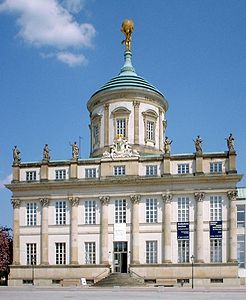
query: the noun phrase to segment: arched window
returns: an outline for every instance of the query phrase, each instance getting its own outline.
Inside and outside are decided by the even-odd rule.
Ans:
[[[131,112],[131,111],[124,107],[119,107],[112,111],[112,112],[114,123],[114,138],[116,138],[120,136],[124,138],[128,139],[128,128],[129,116]]]
[[[149,142],[154,144],[155,146],[156,140],[156,122],[158,117],[157,113],[153,110],[148,110],[142,113],[144,122],[144,134],[145,144],[147,144]]]

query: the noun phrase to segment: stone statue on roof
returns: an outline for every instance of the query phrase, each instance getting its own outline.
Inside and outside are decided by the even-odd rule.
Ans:
[[[16,145],[15,144],[13,151],[13,164],[19,164],[21,160],[20,156],[20,152]]]
[[[75,160],[79,158],[79,148],[76,142],[76,141],[72,144],[70,144],[72,148],[72,159],[76,159]]]
[[[196,153],[202,153],[202,140],[199,135],[198,135],[196,139],[197,140],[193,140],[195,144]]]
[[[50,159],[50,155],[49,154],[50,150],[48,146],[48,144],[45,144],[43,151],[43,160],[44,162],[48,162]]]
[[[229,152],[234,151],[235,151],[234,144],[234,136],[233,138],[232,133],[230,133],[229,137],[227,139],[227,145]]]
[[[170,154],[171,150],[171,146],[172,140],[170,140],[166,135],[164,143],[164,153],[166,154]]]
[[[126,20],[128,19],[124,20],[122,24],[121,31],[125,36],[125,39],[121,43],[126,45],[126,50],[130,50],[131,48],[131,35],[134,29],[134,24],[132,20]]]

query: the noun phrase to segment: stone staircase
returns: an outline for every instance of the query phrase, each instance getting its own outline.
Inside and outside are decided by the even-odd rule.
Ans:
[[[101,280],[94,284],[94,286],[99,287],[109,287],[120,286],[125,287],[136,287],[145,286],[144,280],[140,278],[139,279],[134,277],[132,277],[130,273],[111,273],[109,276]]]

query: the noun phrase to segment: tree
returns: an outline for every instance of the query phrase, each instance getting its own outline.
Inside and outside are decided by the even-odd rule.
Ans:
[[[12,229],[11,229],[7,227],[0,227],[0,278],[3,277],[4,277],[6,281],[7,278],[9,273],[9,266],[12,262],[13,257],[12,242],[13,244],[12,235]]]

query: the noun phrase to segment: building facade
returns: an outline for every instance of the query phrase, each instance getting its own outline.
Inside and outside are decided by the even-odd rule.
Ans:
[[[43,161],[21,163],[18,148],[14,148],[13,181],[7,186],[13,193],[12,201],[14,214],[14,259],[9,278],[9,285],[20,285],[32,282],[38,285],[49,285],[82,278],[96,282],[105,277],[111,272],[130,273],[134,276],[142,277],[146,281],[158,282],[162,280],[191,282],[192,276],[196,285],[206,285],[211,283],[230,284],[239,284],[237,254],[237,193],[236,186],[242,177],[236,171],[236,155],[233,137],[228,136],[228,151],[205,153],[202,148],[202,139],[198,136],[195,140],[195,152],[188,154],[171,154],[171,142],[166,135],[166,113],[168,109],[168,103],[163,94],[143,78],[137,75],[131,61],[132,53],[126,41],[126,49],[124,55],[124,64],[119,74],[92,95],[87,105],[90,114],[91,148],[91,156],[87,159],[79,159],[77,143],[72,144],[72,156],[70,160],[58,161],[50,160],[48,145],[44,146]]]

